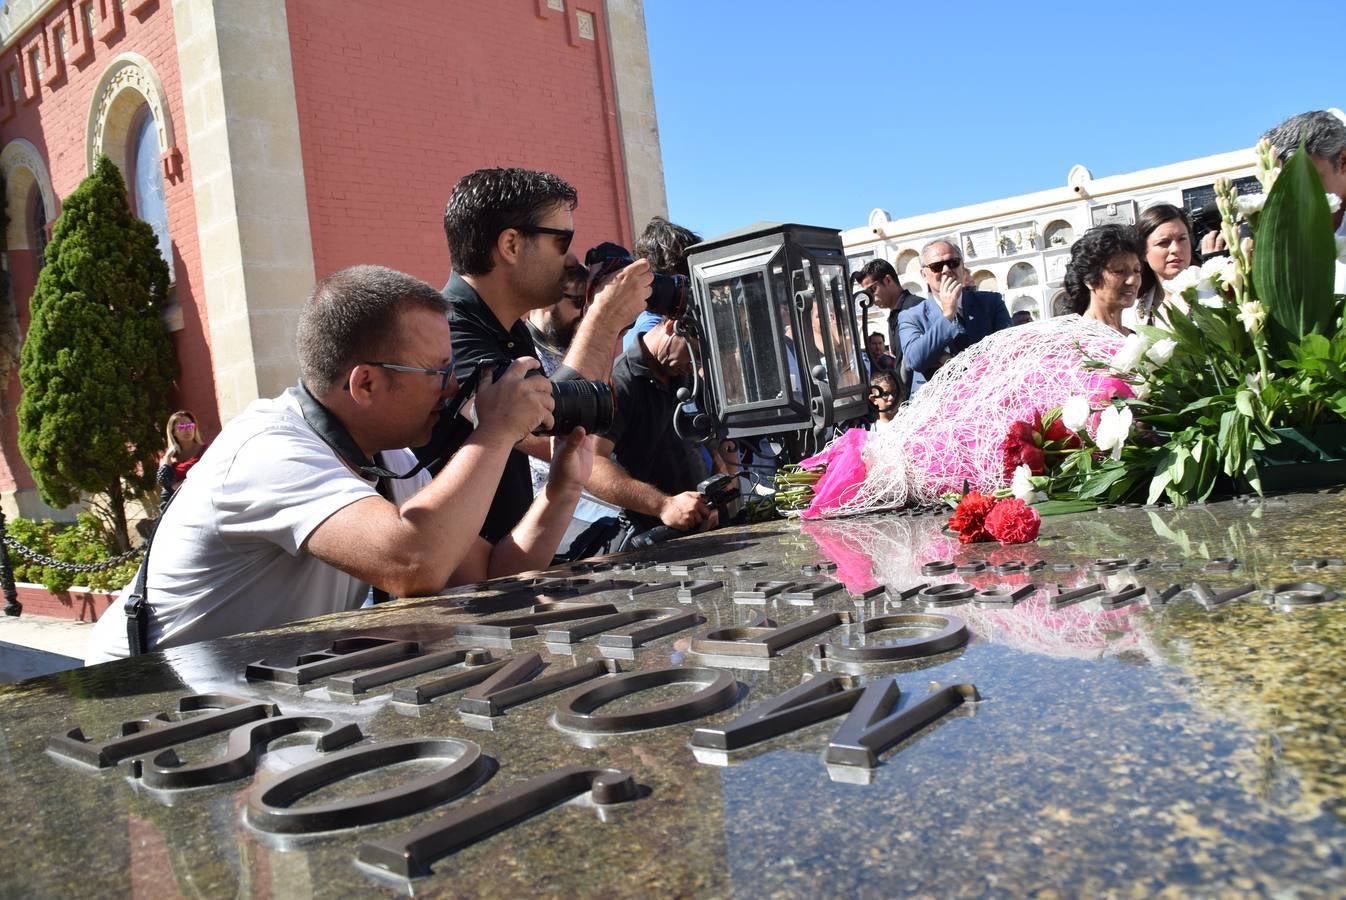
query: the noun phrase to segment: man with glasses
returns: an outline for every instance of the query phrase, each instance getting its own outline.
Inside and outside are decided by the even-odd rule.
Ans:
[[[978,291],[971,287],[969,274],[964,267],[961,254],[954,242],[944,237],[928,242],[921,251],[922,273],[932,294],[925,301],[899,314],[898,322],[899,343],[903,362],[913,370],[911,391],[913,396],[942,365],[960,352],[993,332],[1010,327],[1010,316],[1000,293]]]
[[[256,401],[226,425],[167,507],[147,552],[143,573],[101,617],[91,637],[89,663],[265,628],[360,606],[371,588],[398,596],[425,596],[454,584],[544,567],[549,564],[592,467],[593,441],[578,430],[556,446],[547,494],[532,505],[507,540],[489,546],[478,534],[508,456],[519,439],[551,421],[552,397],[547,381],[524,376],[537,362],[518,360],[496,380],[487,379],[476,395],[477,428],[432,480],[406,447],[426,442],[445,405],[458,391],[445,301],[438,291],[409,276],[380,267],[360,266],[332,274],[317,285],[299,315],[297,342],[301,382],[278,397]]]
[[[524,318],[530,311],[554,306],[565,289],[578,195],[572,186],[551,173],[513,168],[472,171],[456,183],[443,218],[453,272],[443,292],[449,301],[455,365],[459,377],[465,379],[484,363],[539,356]],[[648,264],[638,260],[617,273],[597,292],[581,319],[560,366],[550,376],[552,380],[609,379],[621,332],[635,320],[650,293],[652,278]],[[481,534],[490,542],[499,541],[519,522],[533,500],[532,479],[525,454],[549,460],[551,447],[547,439],[529,436],[511,453]],[[462,444],[473,427],[460,417],[440,423],[431,444],[416,451],[422,459],[438,457]]]

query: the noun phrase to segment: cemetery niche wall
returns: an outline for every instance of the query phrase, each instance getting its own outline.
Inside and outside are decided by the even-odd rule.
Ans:
[[[1169,509],[1131,508],[1047,519],[1039,542],[1017,546],[959,545],[938,517],[896,514],[812,523],[778,522],[673,541],[651,550],[0,687],[0,782],[6,895],[151,895],[707,895],[1138,893],[1336,894],[1346,879],[1346,773],[1343,767],[1346,588],[1345,496],[1330,492]]]

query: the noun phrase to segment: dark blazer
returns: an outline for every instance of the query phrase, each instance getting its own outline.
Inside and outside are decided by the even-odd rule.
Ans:
[[[952,320],[945,318],[937,300],[928,297],[923,303],[899,313],[898,328],[903,363],[913,370],[912,394],[916,392],[945,361],[993,332],[1010,327],[1010,316],[1000,293],[965,290],[962,295],[962,311]]]

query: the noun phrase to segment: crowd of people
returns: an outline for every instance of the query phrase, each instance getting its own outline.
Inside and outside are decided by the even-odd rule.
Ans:
[[[635,534],[658,526],[690,533],[716,527],[723,515],[698,488],[710,475],[736,473],[741,462],[735,441],[693,444],[672,426],[679,393],[692,373],[695,341],[677,322],[646,309],[655,274],[687,275],[686,252],[700,237],[657,217],[636,242],[632,261],[593,278],[596,263],[624,249],[600,244],[581,261],[572,250],[577,193],[556,175],[521,169],[481,169],[460,179],[449,198],[443,224],[454,271],[442,291],[402,273],[367,264],[323,277],[302,306],[297,339],[300,382],[278,397],[259,400],[224,427],[207,451],[190,412],[173,414],[160,479],[168,504],[139,575],[95,627],[89,662],[259,629],[397,596],[413,596],[621,548]],[[976,288],[955,240],[939,237],[920,251],[927,297],[903,288],[891,263],[876,258],[854,280],[887,315],[886,329],[865,336],[875,430],[896,444],[923,433],[922,449],[949,447],[909,424],[913,416],[947,420],[922,399],[932,380],[970,382],[993,376],[975,365],[1015,322],[999,294]],[[1080,336],[1104,341],[1164,315],[1166,282],[1196,259],[1190,219],[1174,206],[1148,208],[1136,227],[1109,225],[1089,230],[1073,245],[1065,285]],[[1291,119],[1268,134],[1279,153],[1292,153],[1302,138],[1329,192],[1346,195],[1346,126],[1325,112]],[[578,427],[553,436],[556,382],[608,382],[616,402],[613,423],[599,436]]]

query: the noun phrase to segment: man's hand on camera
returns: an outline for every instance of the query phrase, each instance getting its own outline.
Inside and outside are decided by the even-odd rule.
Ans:
[[[1203,255],[1210,255],[1216,253],[1228,251],[1228,245],[1226,239],[1219,229],[1213,229],[1203,236],[1200,245],[1200,250]]]
[[[554,487],[561,491],[572,490],[577,495],[589,480],[593,468],[595,438],[586,435],[584,428],[576,428],[568,434],[553,437],[549,479],[547,485],[549,491]]]
[[[712,511],[697,491],[687,491],[666,498],[660,510],[659,517],[663,524],[682,531],[697,531],[711,515]]]
[[[618,328],[623,328],[631,324],[644,309],[651,292],[653,281],[653,273],[647,260],[638,259],[613,274],[596,292],[593,304],[586,316],[600,316],[606,318]]]
[[[528,372],[541,366],[539,361],[530,357],[524,357],[513,361],[499,378],[492,379],[490,371],[480,375],[476,396],[476,412],[479,428],[488,432],[497,432],[506,437],[511,445],[527,437],[541,426],[549,429],[553,423],[552,412],[554,404],[550,381],[541,377],[525,377]]]

